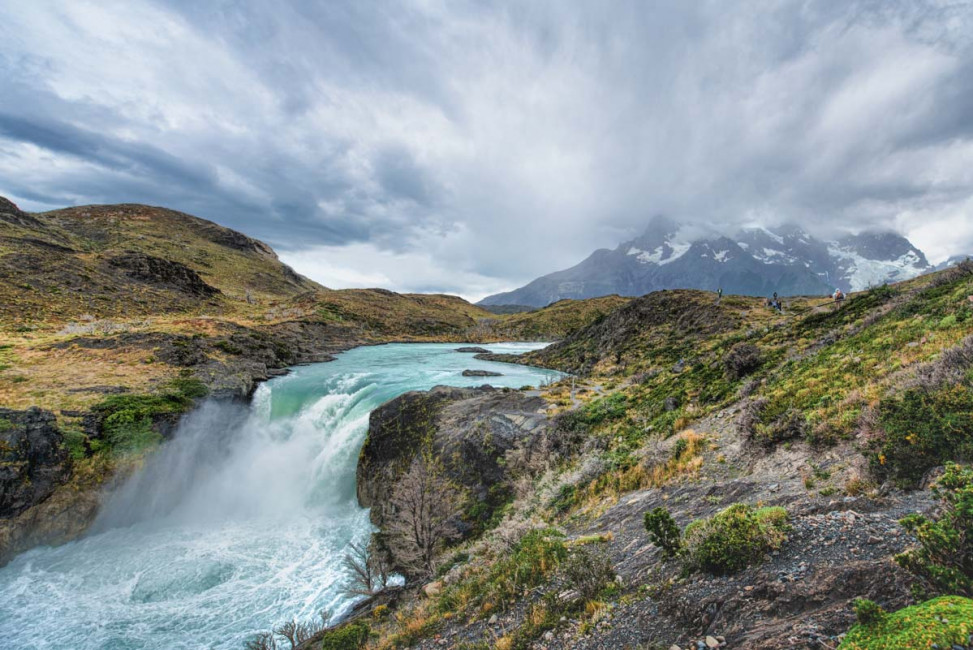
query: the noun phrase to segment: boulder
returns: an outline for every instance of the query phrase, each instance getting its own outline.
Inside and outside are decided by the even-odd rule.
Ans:
[[[484,348],[480,347],[461,347],[454,350],[457,352],[464,353],[479,354],[483,354],[490,353],[490,351]]]

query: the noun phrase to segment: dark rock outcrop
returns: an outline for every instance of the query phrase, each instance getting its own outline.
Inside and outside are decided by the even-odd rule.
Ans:
[[[418,453],[427,448],[442,462],[448,476],[467,491],[472,498],[488,506],[492,489],[502,485],[507,477],[508,467],[503,461],[507,451],[519,444],[525,444],[549,428],[543,399],[515,391],[507,391],[484,387],[477,389],[437,387],[427,392],[409,392],[379,407],[370,415],[369,432],[360,454],[357,471],[358,498],[362,506],[371,508],[371,521],[381,529],[390,513],[388,505],[396,484]]]
[[[0,518],[0,566],[4,565],[16,555],[39,545],[56,545],[65,543],[77,538],[86,531],[96,517],[100,503],[100,490],[95,487],[76,490],[72,484],[60,486],[44,501],[8,519]]]
[[[484,370],[472,369],[467,369],[462,372],[462,376],[467,377],[494,377],[503,376],[502,373]]]
[[[457,348],[455,351],[461,353],[469,353],[478,354],[489,353],[490,351],[482,347],[470,346]]]
[[[70,472],[70,460],[62,445],[63,438],[57,426],[54,414],[37,408],[20,411],[0,408],[0,518],[10,518],[41,502],[51,495],[58,485],[66,480]]]
[[[0,196],[0,221],[14,225],[29,228],[39,228],[43,226],[37,219],[23,212],[11,201],[4,197]]]
[[[219,290],[207,284],[196,271],[180,263],[149,255],[136,251],[127,251],[108,260],[109,265],[123,270],[131,278],[158,287],[175,289],[187,294],[199,297],[209,297],[220,293]]]

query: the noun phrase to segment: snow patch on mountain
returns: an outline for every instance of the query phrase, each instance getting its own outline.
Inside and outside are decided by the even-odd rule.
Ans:
[[[897,258],[892,260],[879,260],[866,258],[854,250],[839,246],[833,242],[829,242],[828,250],[831,255],[847,264],[844,275],[845,280],[852,291],[859,291],[888,282],[896,282],[912,278],[928,270],[922,259],[914,252],[910,250]]]
[[[677,242],[667,242],[667,243],[654,249],[651,253],[634,247],[630,247],[626,254],[630,256],[634,255],[639,262],[643,264],[650,264],[663,265],[668,264],[683,256],[691,248],[691,243]]]

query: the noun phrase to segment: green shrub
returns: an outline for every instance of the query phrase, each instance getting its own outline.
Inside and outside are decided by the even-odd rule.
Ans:
[[[840,650],[917,650],[935,647],[949,648],[955,645],[966,647],[973,628],[973,601],[959,596],[948,596],[932,600],[888,614],[876,621],[857,624],[849,631],[839,647]]]
[[[752,441],[766,448],[771,448],[784,441],[804,436],[807,430],[807,421],[802,412],[794,408],[772,408],[770,402],[765,398],[752,399],[743,407],[739,422],[742,432]]]
[[[321,650],[358,650],[365,646],[370,634],[369,626],[365,623],[360,621],[355,622],[336,628],[324,632],[320,646]]]
[[[689,445],[688,441],[684,438],[680,437],[675,443],[673,449],[672,457],[676,460],[680,459],[687,450]]]
[[[521,539],[509,556],[494,564],[487,579],[487,598],[500,605],[520,594],[525,590],[539,585],[564,562],[568,554],[562,534],[552,529],[540,529],[531,531]]]
[[[919,388],[909,390],[899,396],[883,399],[879,407],[879,424],[885,436],[875,444],[871,458],[872,468],[879,476],[891,478],[903,485],[915,486],[929,469],[949,460],[973,460],[973,389],[964,385],[955,385],[930,392]]]
[[[84,432],[76,428],[65,428],[62,432],[65,447],[73,460],[81,460],[87,456],[87,437]]]
[[[239,355],[243,353],[243,349],[228,340],[220,340],[214,344],[214,347],[228,354],[235,355]]]
[[[595,400],[583,407],[579,412],[581,421],[588,426],[596,426],[602,422],[614,420],[622,417],[626,414],[628,406],[628,401],[626,396],[621,393],[613,393],[605,397]]]
[[[885,619],[887,614],[883,608],[873,601],[866,599],[859,598],[854,601],[854,607],[858,624],[863,625],[872,625]]]
[[[780,507],[755,509],[746,504],[735,504],[708,519],[696,521],[686,528],[685,541],[688,557],[687,568],[701,570],[717,575],[724,575],[736,572],[761,559],[767,552],[778,549],[786,539],[788,514]]]
[[[674,520],[668,510],[662,507],[657,507],[644,514],[644,524],[651,540],[656,546],[660,547],[666,556],[673,557],[681,551],[683,546],[679,527]]]
[[[938,520],[929,519],[919,514],[911,514],[901,520],[902,525],[917,539],[919,546],[896,556],[896,562],[925,581],[934,592],[973,596],[973,538],[969,535],[973,526],[973,470],[949,463],[944,474],[932,490],[941,503]]]
[[[170,392],[175,392],[176,394],[188,399],[196,399],[204,397],[209,394],[209,390],[201,380],[190,377],[180,377],[173,379],[170,383]]]
[[[183,413],[193,405],[195,399],[205,396],[208,391],[203,383],[197,379],[184,377],[173,380],[166,391],[160,394],[134,395],[113,395],[92,407],[92,411],[102,416],[102,431],[112,453],[121,454],[138,452],[157,444],[162,438],[155,426],[157,421],[167,416]]]

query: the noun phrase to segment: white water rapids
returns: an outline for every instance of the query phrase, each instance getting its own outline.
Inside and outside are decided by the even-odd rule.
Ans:
[[[534,386],[558,373],[528,367],[479,361],[444,344],[400,344],[358,348],[342,354],[334,362],[305,366],[260,386],[251,405],[207,403],[184,419],[172,441],[153,454],[138,473],[109,496],[92,530],[83,539],[55,548],[37,548],[19,556],[0,571],[0,647],[26,650],[240,649],[248,636],[289,618],[314,619],[323,608],[337,615],[352,603],[341,591],[350,579],[341,561],[349,542],[366,540],[371,530],[367,512],[356,505],[355,468],[371,410],[403,392],[441,385]],[[531,344],[486,345],[496,352],[521,352],[543,346]],[[503,377],[463,378],[466,367],[503,372]]]

